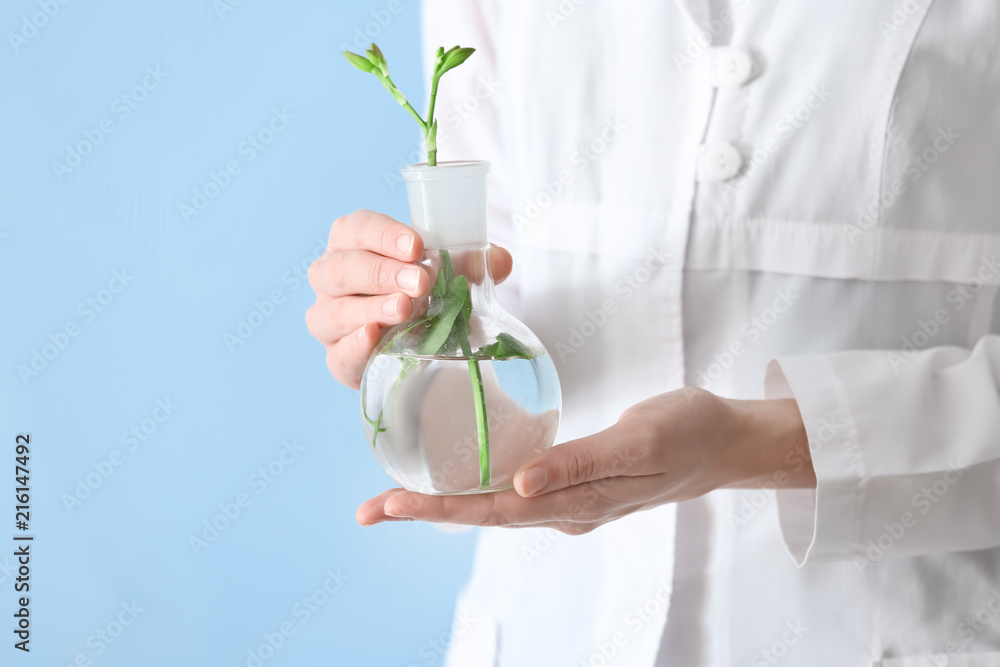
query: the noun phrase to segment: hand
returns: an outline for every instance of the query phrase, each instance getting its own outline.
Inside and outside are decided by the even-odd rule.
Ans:
[[[430,290],[431,280],[424,268],[416,264],[423,252],[423,241],[413,229],[385,215],[360,209],[335,221],[331,229],[327,251],[309,267],[309,281],[317,296],[316,303],[305,313],[309,332],[326,347],[328,369],[338,381],[351,388],[358,389],[367,360],[386,329],[405,320],[412,313],[412,299],[423,296]],[[511,273],[512,263],[510,254],[502,248],[492,247],[489,255],[491,273],[498,284]]]
[[[739,401],[726,400],[701,389],[686,388],[653,397],[626,410],[616,424],[599,433],[556,446],[523,466],[514,477],[514,489],[479,495],[430,496],[395,488],[363,503],[357,512],[357,521],[364,526],[385,521],[411,520],[492,526],[524,526],[551,527],[568,534],[582,534],[630,513],[699,496],[715,489],[766,486],[788,488],[814,487],[816,482],[805,432],[795,400]]]

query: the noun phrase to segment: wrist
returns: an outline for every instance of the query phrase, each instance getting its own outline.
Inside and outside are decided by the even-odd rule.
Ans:
[[[792,399],[748,400],[723,399],[726,411],[724,453],[726,482],[722,488],[815,488],[816,480],[805,429],[796,401]]]

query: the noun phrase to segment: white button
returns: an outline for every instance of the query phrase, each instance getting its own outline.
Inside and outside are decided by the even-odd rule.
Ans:
[[[747,49],[740,47],[716,47],[711,50],[711,67],[712,85],[716,87],[737,88],[745,84],[753,76],[755,68],[754,60]]]
[[[736,147],[726,141],[702,146],[699,168],[698,180],[704,182],[721,182],[731,179],[739,173],[743,163],[742,157]]]

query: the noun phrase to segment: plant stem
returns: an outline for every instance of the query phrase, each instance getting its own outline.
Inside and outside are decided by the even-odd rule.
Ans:
[[[480,488],[487,489],[491,483],[491,466],[490,457],[488,417],[482,371],[477,357],[473,353],[469,338],[468,319],[471,312],[471,292],[466,280],[456,281],[449,252],[443,248],[440,252],[441,262],[439,277],[452,290],[464,290],[464,306],[457,314],[452,311],[453,321],[448,320],[449,331],[453,326],[462,328],[452,331],[457,334],[463,356],[467,359],[473,393],[479,451]],[[382,425],[384,411],[379,412],[377,419],[373,420],[367,415],[365,401],[362,396],[362,410],[364,419],[373,427],[372,448],[375,449],[378,434],[386,431],[387,427]],[[419,358],[401,358],[400,373],[394,381],[393,388],[398,387],[409,373],[420,364]],[[445,341],[437,340],[431,348],[421,349],[427,345],[418,346],[417,354],[433,356]],[[428,321],[426,319],[417,322],[395,335],[400,335]],[[429,320],[432,328],[437,320],[446,316],[439,313]],[[453,287],[457,283],[464,287]],[[440,298],[449,298],[442,294]],[[393,393],[391,388],[387,393]]]
[[[397,99],[401,105],[418,123],[422,127],[426,133],[429,127],[429,122],[425,122],[405,97],[401,97],[401,101]],[[395,99],[397,94],[402,96],[402,94],[398,89],[389,76],[380,76],[378,77],[382,82],[384,87],[392,93]]]
[[[430,129],[425,135],[425,141],[427,157],[427,162],[428,166],[437,166],[437,162],[436,158],[437,154],[437,144],[436,140],[437,132],[437,124],[435,120]]]
[[[429,107],[426,122],[398,90],[391,78],[387,76],[378,76],[384,85],[395,97],[397,94],[401,96],[399,100],[401,105],[418,123],[423,131],[427,156],[427,166],[436,166],[437,144],[436,146],[437,125],[434,119],[434,114],[436,103],[436,98],[440,77],[439,75],[432,78]]]
[[[477,427],[479,442],[480,468],[480,487],[485,489],[491,485],[491,469],[488,418],[485,401],[485,394],[480,367],[478,359],[469,359],[470,372],[476,391],[474,396],[476,409]]]
[[[372,420],[367,414],[365,397],[362,393],[362,409],[363,417],[368,424],[372,426],[374,430],[371,445],[374,451],[376,447],[377,436],[381,433],[388,431],[387,427],[382,426],[382,421],[384,417],[384,408],[379,411],[376,420]],[[411,370],[419,365],[419,361],[409,358],[402,358],[400,373],[393,383],[392,387],[385,393],[390,393],[401,384],[402,380],[408,375]]]
[[[374,428],[371,445],[373,450],[376,448],[376,443],[378,434],[386,431],[387,429],[381,425],[384,414],[384,409],[380,411],[377,417],[377,420],[372,420],[367,414],[363,395],[362,397],[362,411],[365,421]]]
[[[476,416],[479,451],[480,475],[480,488],[486,488],[490,486],[491,476],[488,418],[485,400],[485,393],[479,360],[473,357],[469,341],[466,335],[462,342],[463,354],[469,357],[468,364],[472,385]]]
[[[480,488],[489,488],[491,481],[488,417],[485,399],[485,393],[479,360],[473,355],[467,326],[468,322],[464,314],[460,314],[455,323],[461,323],[462,329],[460,337],[460,344],[463,354],[467,358],[472,386],[476,417],[480,464]],[[441,270],[449,282],[455,277],[449,251],[441,249]],[[471,299],[471,291],[465,295],[467,299]]]
[[[426,137],[427,130],[427,126],[417,112],[407,100],[403,106],[418,122],[424,130]]]
[[[434,118],[436,99],[440,77],[438,74],[432,77],[429,105],[427,116],[427,125],[425,128],[425,139],[427,154],[427,162],[428,166],[437,166],[436,156],[437,152],[436,138],[437,130],[437,125]]]
[[[436,102],[436,98],[440,77],[441,76],[433,76],[432,79],[430,94],[429,106],[427,115],[428,123],[433,123]]]

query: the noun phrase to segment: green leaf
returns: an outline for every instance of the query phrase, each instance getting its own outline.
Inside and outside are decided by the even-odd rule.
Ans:
[[[525,346],[525,345],[508,333],[503,332],[498,335],[496,342],[482,347],[474,353],[476,357],[487,357],[497,359],[503,359],[518,358],[529,359],[533,358],[537,355]]]
[[[374,65],[366,58],[355,53],[346,50],[342,52],[344,56],[348,61],[350,63],[359,70],[363,72],[370,73],[374,69]]]
[[[450,254],[447,250],[443,250],[440,252],[441,262],[441,271],[444,272],[446,283],[450,285],[454,278],[454,273],[453,266],[451,261]]]
[[[455,53],[459,51],[462,47],[457,45],[452,47],[446,51],[442,55],[442,62],[446,61],[453,57]]]
[[[451,334],[457,318],[462,311],[467,298],[468,284],[465,276],[457,276],[449,284],[449,290],[444,299],[444,303],[441,311],[432,322],[426,331],[426,335],[420,345],[418,351],[421,356],[432,356],[440,353]]]
[[[440,78],[444,73],[464,63],[476,50],[470,47],[459,47],[457,46],[444,53],[441,63],[435,72],[436,76]]]
[[[463,293],[463,299],[462,312],[465,323],[469,324],[471,320],[472,305],[471,294],[471,290],[469,289],[467,280],[464,276],[460,276],[463,280],[463,284],[464,290],[460,287],[455,287],[456,291],[461,289]]]
[[[432,296],[439,298],[443,298],[448,292],[450,288],[450,284],[454,277],[449,254],[445,251],[441,253],[442,262],[437,275],[434,287],[432,289]]]
[[[472,351],[468,340],[469,324],[471,317],[471,296],[465,276],[457,276],[453,282],[453,289],[448,298],[461,302],[460,314],[455,320],[450,333],[441,348],[440,354],[454,354],[460,351],[464,356],[472,357]]]
[[[453,68],[462,64],[475,52],[475,48],[469,47],[464,47],[458,49],[453,53],[445,61],[449,68]]]
[[[373,67],[378,69],[382,76],[388,78],[389,74],[387,63],[383,54],[373,42],[371,46],[366,52],[368,61],[372,63]]]

